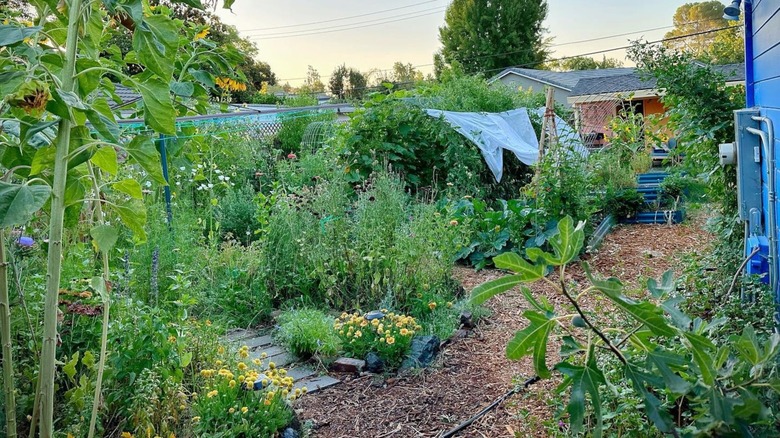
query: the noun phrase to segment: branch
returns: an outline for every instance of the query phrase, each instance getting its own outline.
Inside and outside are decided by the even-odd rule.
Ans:
[[[560,279],[560,290],[562,293],[569,301],[591,330],[599,336],[606,345],[618,358],[624,365],[628,365],[627,359],[625,358],[620,350],[612,344],[610,340],[598,329],[595,326],[588,318],[582,310],[577,302],[568,292],[565,283],[565,266],[561,266]]]

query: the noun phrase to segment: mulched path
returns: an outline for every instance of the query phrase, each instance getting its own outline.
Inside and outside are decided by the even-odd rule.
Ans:
[[[495,400],[512,388],[515,382],[521,382],[535,375],[529,358],[519,361],[507,361],[504,353],[505,345],[515,332],[524,327],[522,313],[528,306],[518,290],[491,299],[486,305],[493,313],[476,327],[468,337],[454,340],[445,348],[434,366],[413,375],[384,379],[378,376],[344,377],[344,383],[303,398],[295,406],[300,418],[313,422],[313,437],[439,437]],[[659,277],[665,270],[679,268],[682,255],[695,251],[705,250],[711,238],[694,220],[692,225],[661,226],[657,225],[635,225],[618,227],[608,236],[597,254],[585,257],[594,271],[605,276],[616,276],[635,287],[648,277]],[[544,423],[556,424],[552,395],[560,379],[554,378],[534,384],[527,391],[511,398],[460,433],[460,437],[546,437]],[[455,267],[455,274],[467,291],[485,281],[502,275],[492,269],[478,272],[462,267]],[[545,295],[555,304],[563,303],[546,284],[538,283],[530,287],[535,296]],[[570,273],[574,281],[581,281],[584,277],[579,267],[572,267]],[[585,307],[592,310],[596,303],[585,303]],[[557,346],[550,345],[550,352],[557,351]]]

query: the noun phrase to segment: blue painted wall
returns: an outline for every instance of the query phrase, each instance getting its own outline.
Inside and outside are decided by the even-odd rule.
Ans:
[[[746,0],[745,4],[746,22],[746,62],[747,100],[748,106],[760,109],[761,115],[772,119],[775,127],[774,147],[776,156],[780,158],[780,0]],[[764,200],[764,206],[768,205],[767,199],[768,189],[766,176],[762,188]],[[765,174],[770,171],[776,172],[776,181],[780,181],[780,169],[767,169],[764,163],[763,170]],[[768,223],[766,216],[768,212],[764,211],[764,224]],[[779,275],[780,273],[772,273],[772,275]],[[762,125],[762,130],[767,127]]]

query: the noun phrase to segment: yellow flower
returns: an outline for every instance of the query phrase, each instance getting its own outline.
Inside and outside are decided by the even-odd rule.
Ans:
[[[218,395],[218,391],[217,390],[213,390],[207,393],[207,398],[213,398],[213,397]]]
[[[194,40],[197,41],[197,40],[205,38],[209,33],[209,28],[207,27],[203,29],[199,32],[199,33],[195,35]]]
[[[219,355],[220,354],[221,355],[225,353],[225,348],[223,346],[219,346],[217,351]]]
[[[268,367],[270,370],[274,370],[276,368],[276,364],[273,362],[269,362]]]
[[[199,422],[201,418],[200,416],[196,416],[192,418],[192,421],[195,423]]]
[[[252,361],[254,365],[259,366],[261,364],[261,360],[257,358],[254,358],[256,359],[252,359],[254,360]]]
[[[271,401],[268,399],[267,398],[264,402],[265,407],[266,406],[270,406],[271,405]]]
[[[122,432],[120,436],[122,437],[120,438],[133,438],[133,435],[129,432]]]
[[[206,323],[205,321],[206,326],[211,326],[212,324],[210,320],[206,320]]]
[[[434,310],[436,308],[437,304],[436,302],[430,302],[428,305],[428,306],[430,310]]]
[[[386,341],[388,345],[391,345],[395,343],[395,338],[391,336],[392,337],[387,337]]]
[[[169,343],[175,343],[176,341],[176,337],[172,335],[171,334],[168,338]]]
[[[402,336],[406,336],[410,333],[409,332],[406,328],[402,328],[400,331],[400,333]]]
[[[362,337],[362,332],[359,330],[358,330],[354,333],[355,337],[359,338]]]
[[[236,381],[234,380],[230,380],[229,383],[229,387],[232,388],[236,386]]]
[[[215,363],[216,366],[218,367],[222,365],[224,363],[220,360],[217,360]]]
[[[451,302],[447,302],[447,306],[448,308],[452,308],[454,304]]]
[[[229,413],[232,414],[235,412],[235,408],[231,407],[229,410]]]
[[[244,414],[248,412],[248,408],[246,407],[242,407],[241,410],[242,413]]]
[[[242,371],[246,369],[247,367],[247,365],[243,362],[239,362],[237,366],[238,366],[238,369]]]
[[[369,324],[367,320],[363,319],[361,323],[360,322],[360,327],[365,327]]]

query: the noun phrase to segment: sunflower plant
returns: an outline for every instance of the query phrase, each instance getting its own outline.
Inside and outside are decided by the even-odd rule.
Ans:
[[[402,361],[411,343],[412,338],[416,332],[420,331],[421,327],[413,317],[401,314],[397,314],[383,309],[381,317],[369,319],[365,315],[344,313],[336,320],[334,326],[341,340],[344,353],[357,358],[363,358],[370,352],[374,352],[391,368],[397,367]]]
[[[306,392],[306,388],[293,388],[293,378],[287,375],[287,371],[271,362],[264,362],[264,357],[249,359],[248,346],[242,346],[234,357],[215,361],[212,368],[205,368],[200,371],[202,382],[201,390],[193,395],[192,406],[193,410],[192,427],[197,436],[244,437],[270,437],[290,423],[292,419],[292,412],[288,403]]]

